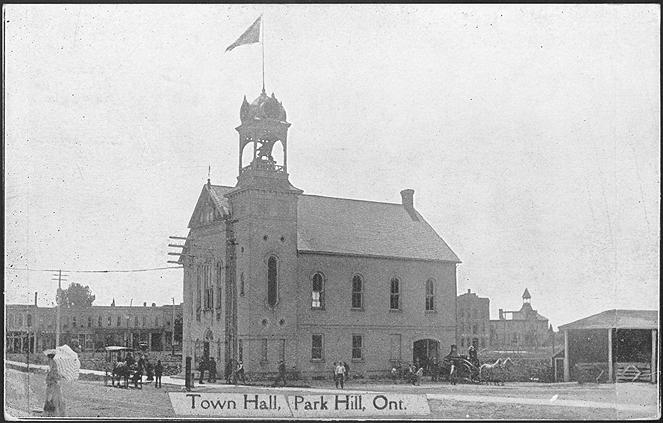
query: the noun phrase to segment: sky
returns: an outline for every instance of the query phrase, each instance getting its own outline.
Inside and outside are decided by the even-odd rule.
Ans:
[[[414,188],[414,205],[459,256],[457,291],[470,290],[490,299],[492,319],[499,309],[519,309],[524,288],[530,289],[532,306],[557,326],[610,308],[659,309],[660,168],[660,9],[658,5],[151,5],[81,5],[5,5],[3,11],[4,41],[4,98],[5,302],[30,303],[37,291],[40,306],[53,305],[57,283],[46,269],[67,269],[67,281],[91,286],[98,305],[182,301],[182,269],[111,273],[80,273],[72,271],[168,268],[169,236],[186,236],[188,222],[209,171],[213,184],[235,185],[237,174],[239,108],[245,94],[250,102],[261,93],[261,44],[223,51],[263,13],[265,85],[285,105],[290,123],[288,157],[289,180],[304,193],[398,203],[401,189]]]

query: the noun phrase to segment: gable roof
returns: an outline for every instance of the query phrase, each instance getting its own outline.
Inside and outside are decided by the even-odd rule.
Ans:
[[[297,249],[301,252],[369,256],[442,261],[460,263],[459,259],[446,243],[424,219],[418,212],[414,212],[418,221],[413,219],[402,204],[388,203],[300,194],[298,198]],[[228,213],[230,208],[228,199],[223,196],[236,188],[211,184],[209,191],[210,195],[216,206]],[[205,184],[201,197],[207,188]]]
[[[216,209],[220,211],[222,215],[228,215],[230,212],[229,200],[222,195],[235,188],[232,187],[220,186],[216,185],[204,184],[191,217],[187,228],[192,228],[194,225],[194,221],[201,207],[207,200],[209,198]]]
[[[298,203],[298,250],[302,252],[311,252],[415,259],[460,262],[456,255],[419,213],[415,211],[418,221],[414,220],[402,204],[386,203],[311,195],[300,195]]]
[[[626,310],[612,309],[563,325],[559,326],[559,330],[576,329],[606,329],[610,328],[625,329],[658,329],[658,312],[655,310]]]

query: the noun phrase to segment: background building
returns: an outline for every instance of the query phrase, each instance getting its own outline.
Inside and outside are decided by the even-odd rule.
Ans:
[[[496,320],[490,320],[490,345],[492,349],[519,350],[526,350],[537,349],[544,346],[550,345],[552,328],[549,325],[548,319],[540,314],[531,307],[531,296],[529,292],[526,288],[522,296],[523,303],[521,309],[517,311],[507,311],[499,308],[499,318]]]
[[[138,347],[141,342],[145,343],[151,351],[159,351],[172,349],[171,338],[173,331],[174,321],[181,312],[182,305],[147,306],[145,302],[142,306],[94,306],[82,308],[61,307],[61,324],[60,343],[79,347],[81,351],[92,351],[108,345],[121,345]],[[24,352],[29,348],[31,352],[38,351],[55,347],[57,312],[57,307],[38,307],[34,305],[7,304],[6,309],[6,336],[5,351],[9,353]]]
[[[203,357],[214,356],[221,371],[227,359],[243,360],[246,370],[257,375],[276,373],[279,360],[286,360],[288,368],[312,376],[328,376],[333,361],[347,361],[355,373],[382,372],[396,361],[428,360],[455,342],[456,267],[460,260],[413,206],[413,190],[403,190],[401,204],[385,203],[308,195],[291,185],[287,171],[287,132],[286,111],[274,95],[268,96],[264,91],[252,104],[245,100],[240,108],[239,145],[239,175],[235,187],[205,184],[189,224],[190,229],[180,261],[184,266],[184,357],[193,356],[196,367]]]
[[[485,349],[489,344],[489,323],[490,319],[489,310],[490,302],[489,298],[480,297],[475,293],[473,293],[469,288],[466,293],[457,296],[457,344],[459,349],[459,353],[464,353],[470,345],[474,345],[478,349]]]

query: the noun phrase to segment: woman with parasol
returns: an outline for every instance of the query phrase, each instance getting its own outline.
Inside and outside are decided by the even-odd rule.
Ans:
[[[44,407],[44,416],[55,417],[61,417],[65,416],[65,406],[60,383],[63,378],[58,369],[58,365],[54,359],[56,354],[56,349],[45,350],[44,353],[48,358],[49,370],[46,377],[46,399]]]

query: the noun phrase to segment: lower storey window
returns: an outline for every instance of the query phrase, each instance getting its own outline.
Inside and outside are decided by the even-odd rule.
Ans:
[[[359,360],[363,358],[362,352],[363,342],[363,336],[361,335],[352,335],[352,359],[359,359]]]
[[[319,334],[312,334],[311,360],[322,360],[323,342],[323,335]]]

